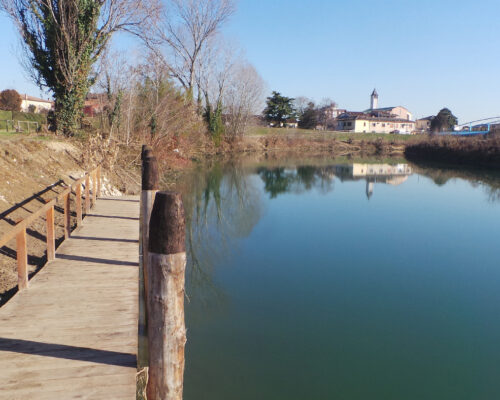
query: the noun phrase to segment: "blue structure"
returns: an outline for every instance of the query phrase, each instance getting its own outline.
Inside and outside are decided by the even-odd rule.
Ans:
[[[461,125],[461,126],[466,127],[467,124],[469,128],[464,130],[454,131],[441,132],[438,134],[442,135],[465,136],[470,136],[485,135],[491,133],[492,124],[496,124],[500,122],[500,121],[496,121],[490,122],[493,120],[499,120],[500,117],[491,117],[493,118],[488,118],[469,122]],[[477,125],[473,125],[473,123],[483,122],[484,121],[491,121],[489,122]]]

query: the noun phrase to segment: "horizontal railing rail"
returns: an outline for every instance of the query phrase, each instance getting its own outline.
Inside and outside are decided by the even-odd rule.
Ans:
[[[55,232],[54,211],[55,205],[62,202],[64,213],[64,235],[65,239],[69,238],[71,234],[71,216],[70,197],[74,189],[75,195],[75,205],[76,211],[77,227],[81,225],[83,221],[82,200],[82,193],[81,188],[83,183],[85,190],[85,214],[87,215],[101,193],[101,165],[89,172],[68,186],[55,198],[48,201],[41,207],[27,217],[18,222],[15,226],[2,236],[0,238],[0,249],[16,237],[17,268],[18,276],[18,287],[20,290],[28,288],[29,283],[28,264],[27,237],[27,228],[39,218],[45,215],[46,221],[47,263],[55,259]],[[90,182],[91,178],[93,185],[92,192],[90,189]]]

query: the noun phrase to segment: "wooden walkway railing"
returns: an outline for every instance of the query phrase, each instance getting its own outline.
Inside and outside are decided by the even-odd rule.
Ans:
[[[18,286],[19,290],[27,289],[29,284],[28,265],[27,236],[26,232],[28,227],[39,218],[45,215],[46,221],[47,263],[55,259],[55,235],[54,208],[57,203],[62,203],[64,211],[64,235],[65,239],[69,238],[71,234],[71,220],[70,197],[74,189],[75,195],[75,204],[77,219],[77,226],[81,225],[83,220],[82,203],[82,194],[81,185],[84,184],[85,190],[85,214],[89,213],[91,208],[95,203],[101,192],[101,165],[90,172],[86,172],[84,176],[69,186],[55,198],[49,201],[36,211],[26,218],[20,221],[9,231],[0,238],[0,248],[16,237],[17,268],[18,274]],[[90,183],[92,177],[93,187],[91,192],[90,188]]]

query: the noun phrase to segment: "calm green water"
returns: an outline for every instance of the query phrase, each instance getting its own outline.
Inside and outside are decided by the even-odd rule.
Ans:
[[[406,399],[494,400],[500,398],[500,211],[499,178],[478,172],[444,171],[433,169],[418,170],[408,165],[336,165],[334,161],[321,167],[293,165],[280,168],[219,166],[195,176],[184,197],[188,218],[188,241],[190,258],[188,266],[186,316],[188,339],[186,350],[185,400],[260,399]]]

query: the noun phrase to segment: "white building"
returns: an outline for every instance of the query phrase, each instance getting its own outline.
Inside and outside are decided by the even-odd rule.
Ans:
[[[378,94],[375,89],[371,94],[370,101],[371,108],[362,112],[346,112],[340,115],[337,119],[337,129],[343,131],[361,133],[391,133],[410,134],[415,131],[415,122],[411,113],[406,108],[401,106],[378,108]]]
[[[21,95],[22,100],[21,107],[21,111],[26,112],[30,112],[30,105],[33,111],[39,113],[39,112],[52,110],[54,107],[54,101],[46,100],[25,94]]]

